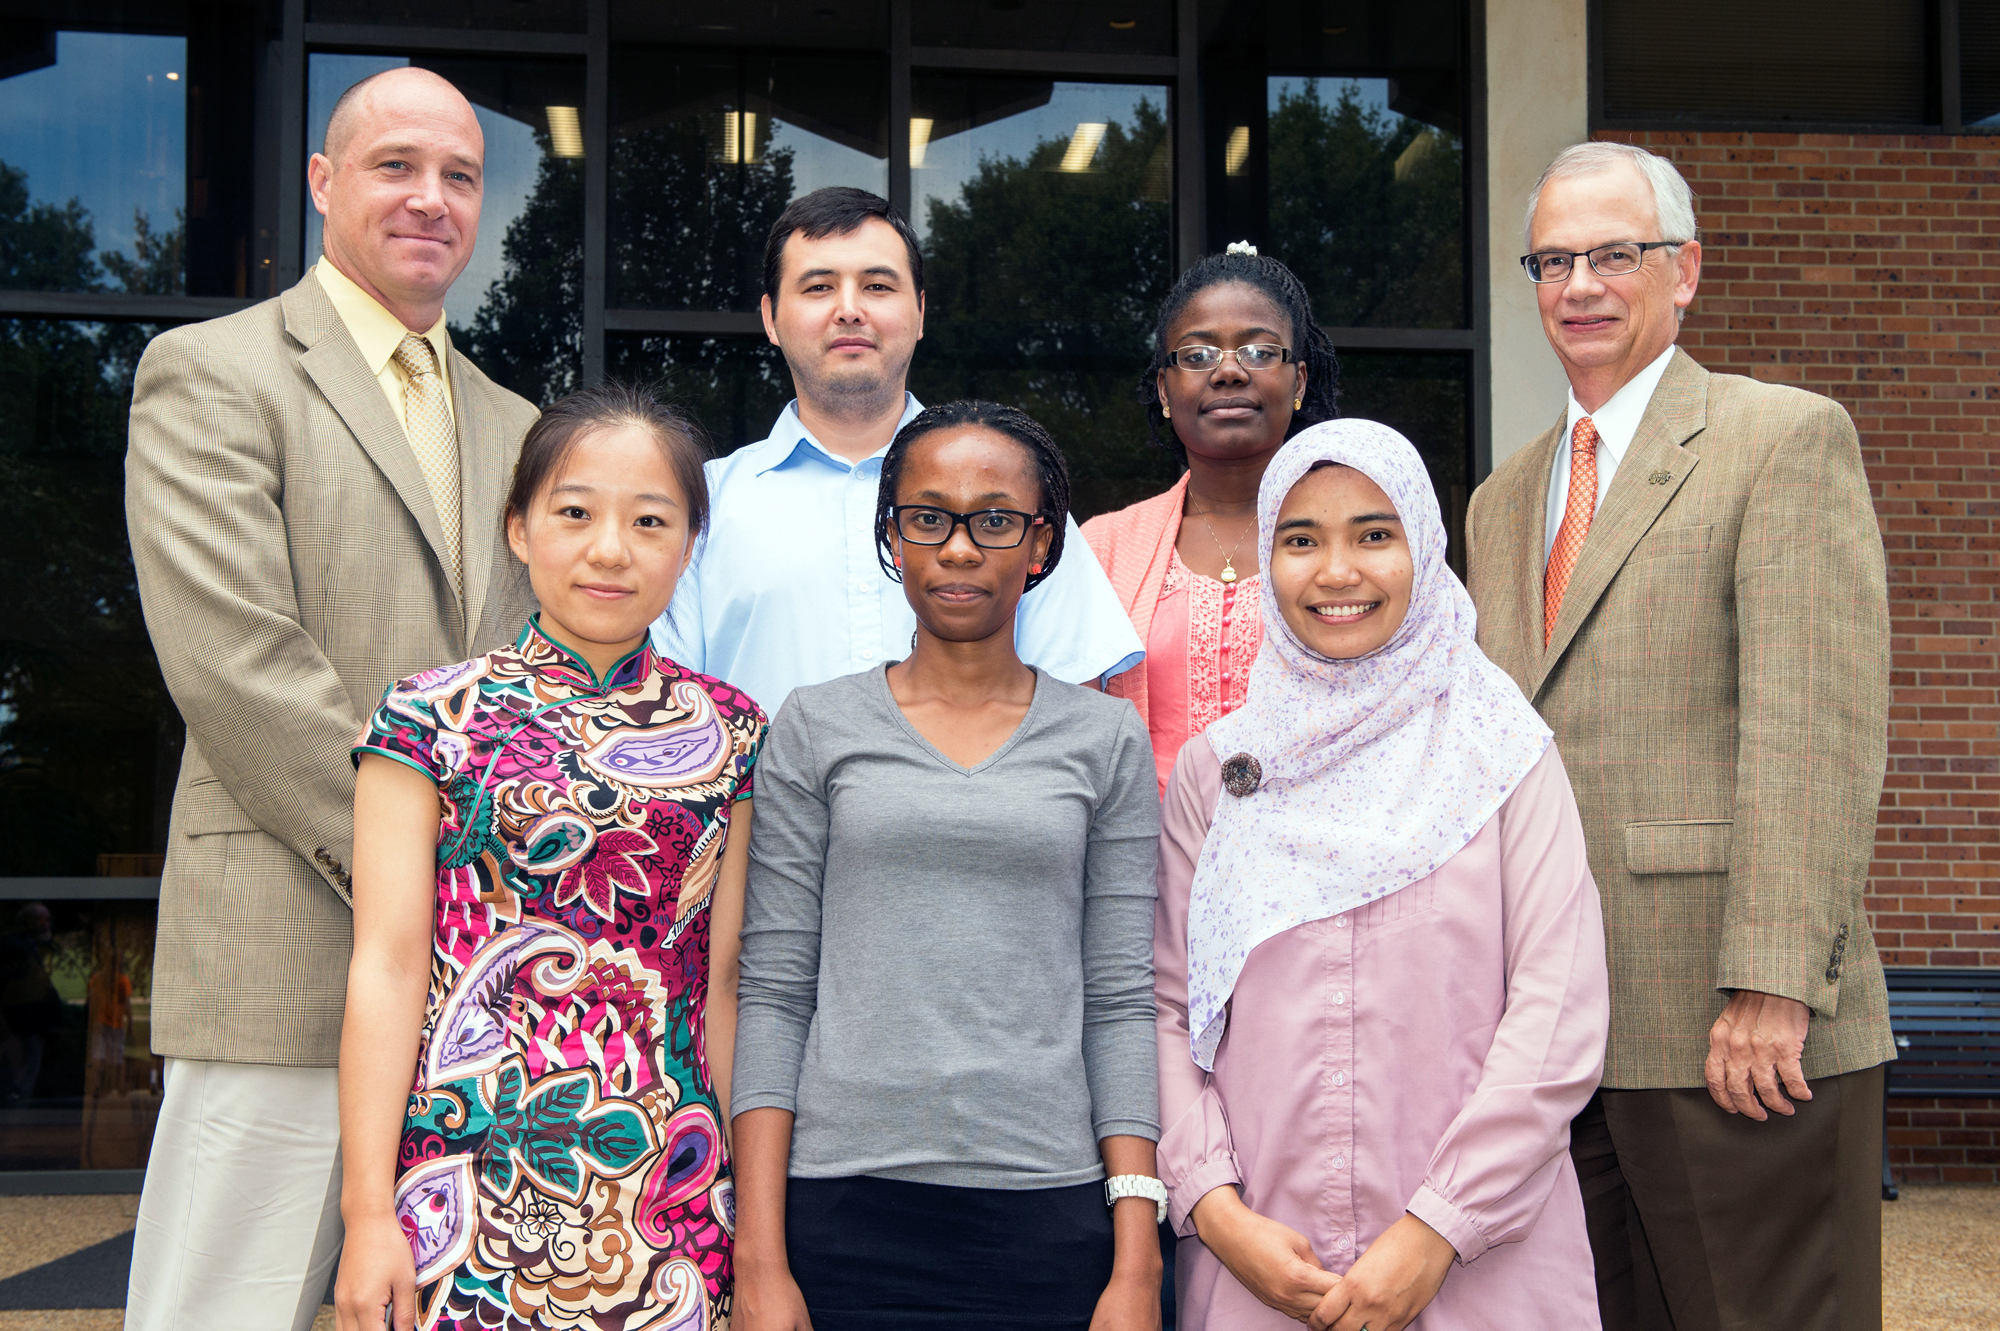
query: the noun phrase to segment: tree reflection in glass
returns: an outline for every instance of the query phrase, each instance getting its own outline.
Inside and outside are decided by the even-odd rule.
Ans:
[[[1390,110],[1386,103],[1388,80],[1272,78],[1266,131],[1269,157],[1269,252],[1284,261],[1305,283],[1322,326],[1457,327],[1465,325],[1462,145],[1456,134]]]
[[[1169,456],[1149,444],[1134,384],[1148,362],[1154,314],[1176,275],[1171,252],[1169,131],[1164,90],[992,79],[924,80],[914,85],[914,113],[932,121],[916,189],[926,252],[927,323],[912,370],[913,390],[926,402],[976,396],[1020,405],[1048,427],[1070,459],[1078,518],[1135,501],[1170,484],[1176,471]]]

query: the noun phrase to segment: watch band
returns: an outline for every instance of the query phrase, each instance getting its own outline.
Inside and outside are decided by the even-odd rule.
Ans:
[[[1164,1223],[1168,1213],[1168,1190],[1158,1178],[1146,1175],[1126,1174],[1108,1177],[1105,1182],[1106,1207],[1115,1206],[1116,1202],[1126,1197],[1140,1197],[1154,1200],[1157,1209],[1156,1223]]]

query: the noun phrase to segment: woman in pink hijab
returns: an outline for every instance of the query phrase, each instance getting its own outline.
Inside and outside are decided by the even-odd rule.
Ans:
[[[1600,911],[1573,796],[1547,728],[1512,683],[1474,644],[1474,606],[1445,562],[1446,537],[1423,461],[1405,438],[1378,423],[1341,419],[1306,429],[1271,459],[1258,498],[1264,637],[1244,705],[1182,748],[1164,799],[1156,957],[1163,1135],[1158,1154],[1177,1234],[1180,1325],[1188,1331],[1283,1327],[1299,1321],[1335,1331],[1597,1329],[1599,1319],[1581,1199],[1567,1149],[1568,1123],[1594,1090],[1602,1068],[1609,1005]]]

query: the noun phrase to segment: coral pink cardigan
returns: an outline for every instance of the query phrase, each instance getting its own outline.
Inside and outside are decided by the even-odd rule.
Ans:
[[[1117,594],[1142,644],[1147,644],[1182,517],[1190,475],[1185,472],[1173,486],[1161,494],[1112,513],[1100,515],[1083,524],[1081,530]],[[1129,698],[1150,728],[1147,671],[1143,663],[1112,678],[1107,687],[1109,694]]]

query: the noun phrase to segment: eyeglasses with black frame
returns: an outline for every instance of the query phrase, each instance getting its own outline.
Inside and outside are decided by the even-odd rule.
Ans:
[[[1582,252],[1543,251],[1521,256],[1520,261],[1531,281],[1540,284],[1564,282],[1573,274],[1575,258],[1585,258],[1598,276],[1620,276],[1636,272],[1643,266],[1645,253],[1653,249],[1677,247],[1685,242],[1652,241],[1648,242],[1614,242]]]
[[[984,549],[1009,549],[1019,547],[1033,528],[1046,524],[1040,515],[998,508],[959,513],[932,506],[916,505],[897,505],[890,508],[891,521],[904,540],[916,545],[941,546],[947,543],[958,526],[963,523],[973,544]]]
[[[1187,371],[1207,373],[1219,368],[1226,356],[1234,355],[1240,367],[1247,371],[1269,369],[1292,361],[1296,358],[1290,349],[1276,343],[1252,343],[1230,350],[1208,345],[1193,345],[1178,348],[1168,353],[1165,364]]]

